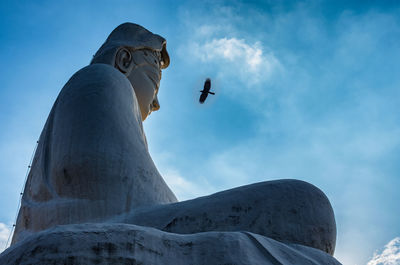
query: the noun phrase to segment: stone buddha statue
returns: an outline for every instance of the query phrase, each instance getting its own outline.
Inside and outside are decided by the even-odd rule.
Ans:
[[[169,66],[170,61],[166,48],[166,39],[130,22],[119,26],[112,32],[93,58],[91,64],[74,74],[63,88],[54,104],[42,132],[25,188],[13,238],[13,244],[39,232],[59,225],[93,223],[119,223],[140,225],[178,234],[191,234],[210,231],[246,231],[286,243],[298,244],[318,249],[333,256],[336,237],[336,227],[332,207],[324,193],[311,184],[297,180],[284,180],[268,181],[245,186],[188,201],[179,202],[159,174],[149,154],[142,123],[152,111],[157,111],[161,107],[157,97],[162,70]]]
[[[166,68],[169,62],[165,39],[148,31],[139,25],[127,23],[122,25],[113,31],[107,40],[95,55],[90,65],[75,73],[62,89],[54,104],[41,134],[30,172],[28,176],[16,225],[13,242],[17,242],[26,235],[59,224],[91,222],[100,222],[117,215],[128,212],[141,206],[170,203],[178,201],[158,172],[149,154],[142,123],[151,112],[159,109],[157,95],[161,77],[161,69]]]

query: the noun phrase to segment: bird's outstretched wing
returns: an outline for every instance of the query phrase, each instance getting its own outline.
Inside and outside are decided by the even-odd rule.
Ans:
[[[201,93],[199,101],[202,105],[202,102],[203,104],[206,99],[208,95],[208,93],[204,93],[202,90],[202,95]]]

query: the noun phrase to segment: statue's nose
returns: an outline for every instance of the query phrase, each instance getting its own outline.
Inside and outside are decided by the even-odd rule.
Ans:
[[[160,105],[158,100],[157,97],[153,100],[152,105],[152,111],[156,111],[160,109]]]

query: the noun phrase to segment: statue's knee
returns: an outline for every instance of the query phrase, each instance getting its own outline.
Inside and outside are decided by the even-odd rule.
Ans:
[[[285,242],[297,243],[309,246],[323,250],[328,253],[333,254],[336,240],[336,225],[333,210],[329,201],[325,194],[315,186],[309,183],[303,181],[290,179],[285,180],[267,181],[248,186],[247,197],[251,199],[254,210],[258,212],[256,218],[251,222],[252,226],[251,231]]]

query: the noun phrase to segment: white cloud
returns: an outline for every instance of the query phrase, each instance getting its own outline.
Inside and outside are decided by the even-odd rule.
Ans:
[[[367,264],[368,265],[399,265],[400,263],[400,237],[396,237],[388,243],[380,254],[376,253],[375,253],[373,257]]]
[[[195,56],[203,62],[224,63],[228,63],[230,67],[220,67],[226,73],[230,72],[241,77],[243,81],[249,82],[253,84],[268,80],[276,72],[281,69],[281,65],[278,59],[274,56],[272,52],[266,53],[263,51],[263,47],[260,42],[249,44],[243,39],[229,38],[223,37],[225,38],[214,38],[202,44],[192,43],[192,50]]]
[[[183,200],[192,199],[197,197],[211,194],[215,190],[205,180],[200,183],[188,181],[186,178],[182,177],[179,171],[170,167],[162,171],[162,175],[164,179],[168,185],[178,198],[179,200]]]
[[[10,230],[6,224],[2,223],[0,223],[0,253],[4,251],[5,250],[7,241],[10,235]]]
[[[216,187],[210,184],[207,179],[201,176],[196,175],[192,170],[188,172],[183,170],[178,169],[175,164],[178,159],[173,153],[165,151],[153,150],[149,150],[160,174],[170,188],[177,197],[179,201],[197,198],[197,197],[202,196],[209,195],[217,191]]]
[[[210,60],[216,57],[219,57],[227,60],[233,62],[241,59],[254,71],[256,67],[260,65],[262,61],[262,51],[258,43],[251,45],[246,44],[244,40],[240,40],[235,38],[226,39],[228,38],[224,38],[220,39],[214,39],[210,42],[203,44],[204,52],[201,57],[204,60]]]

